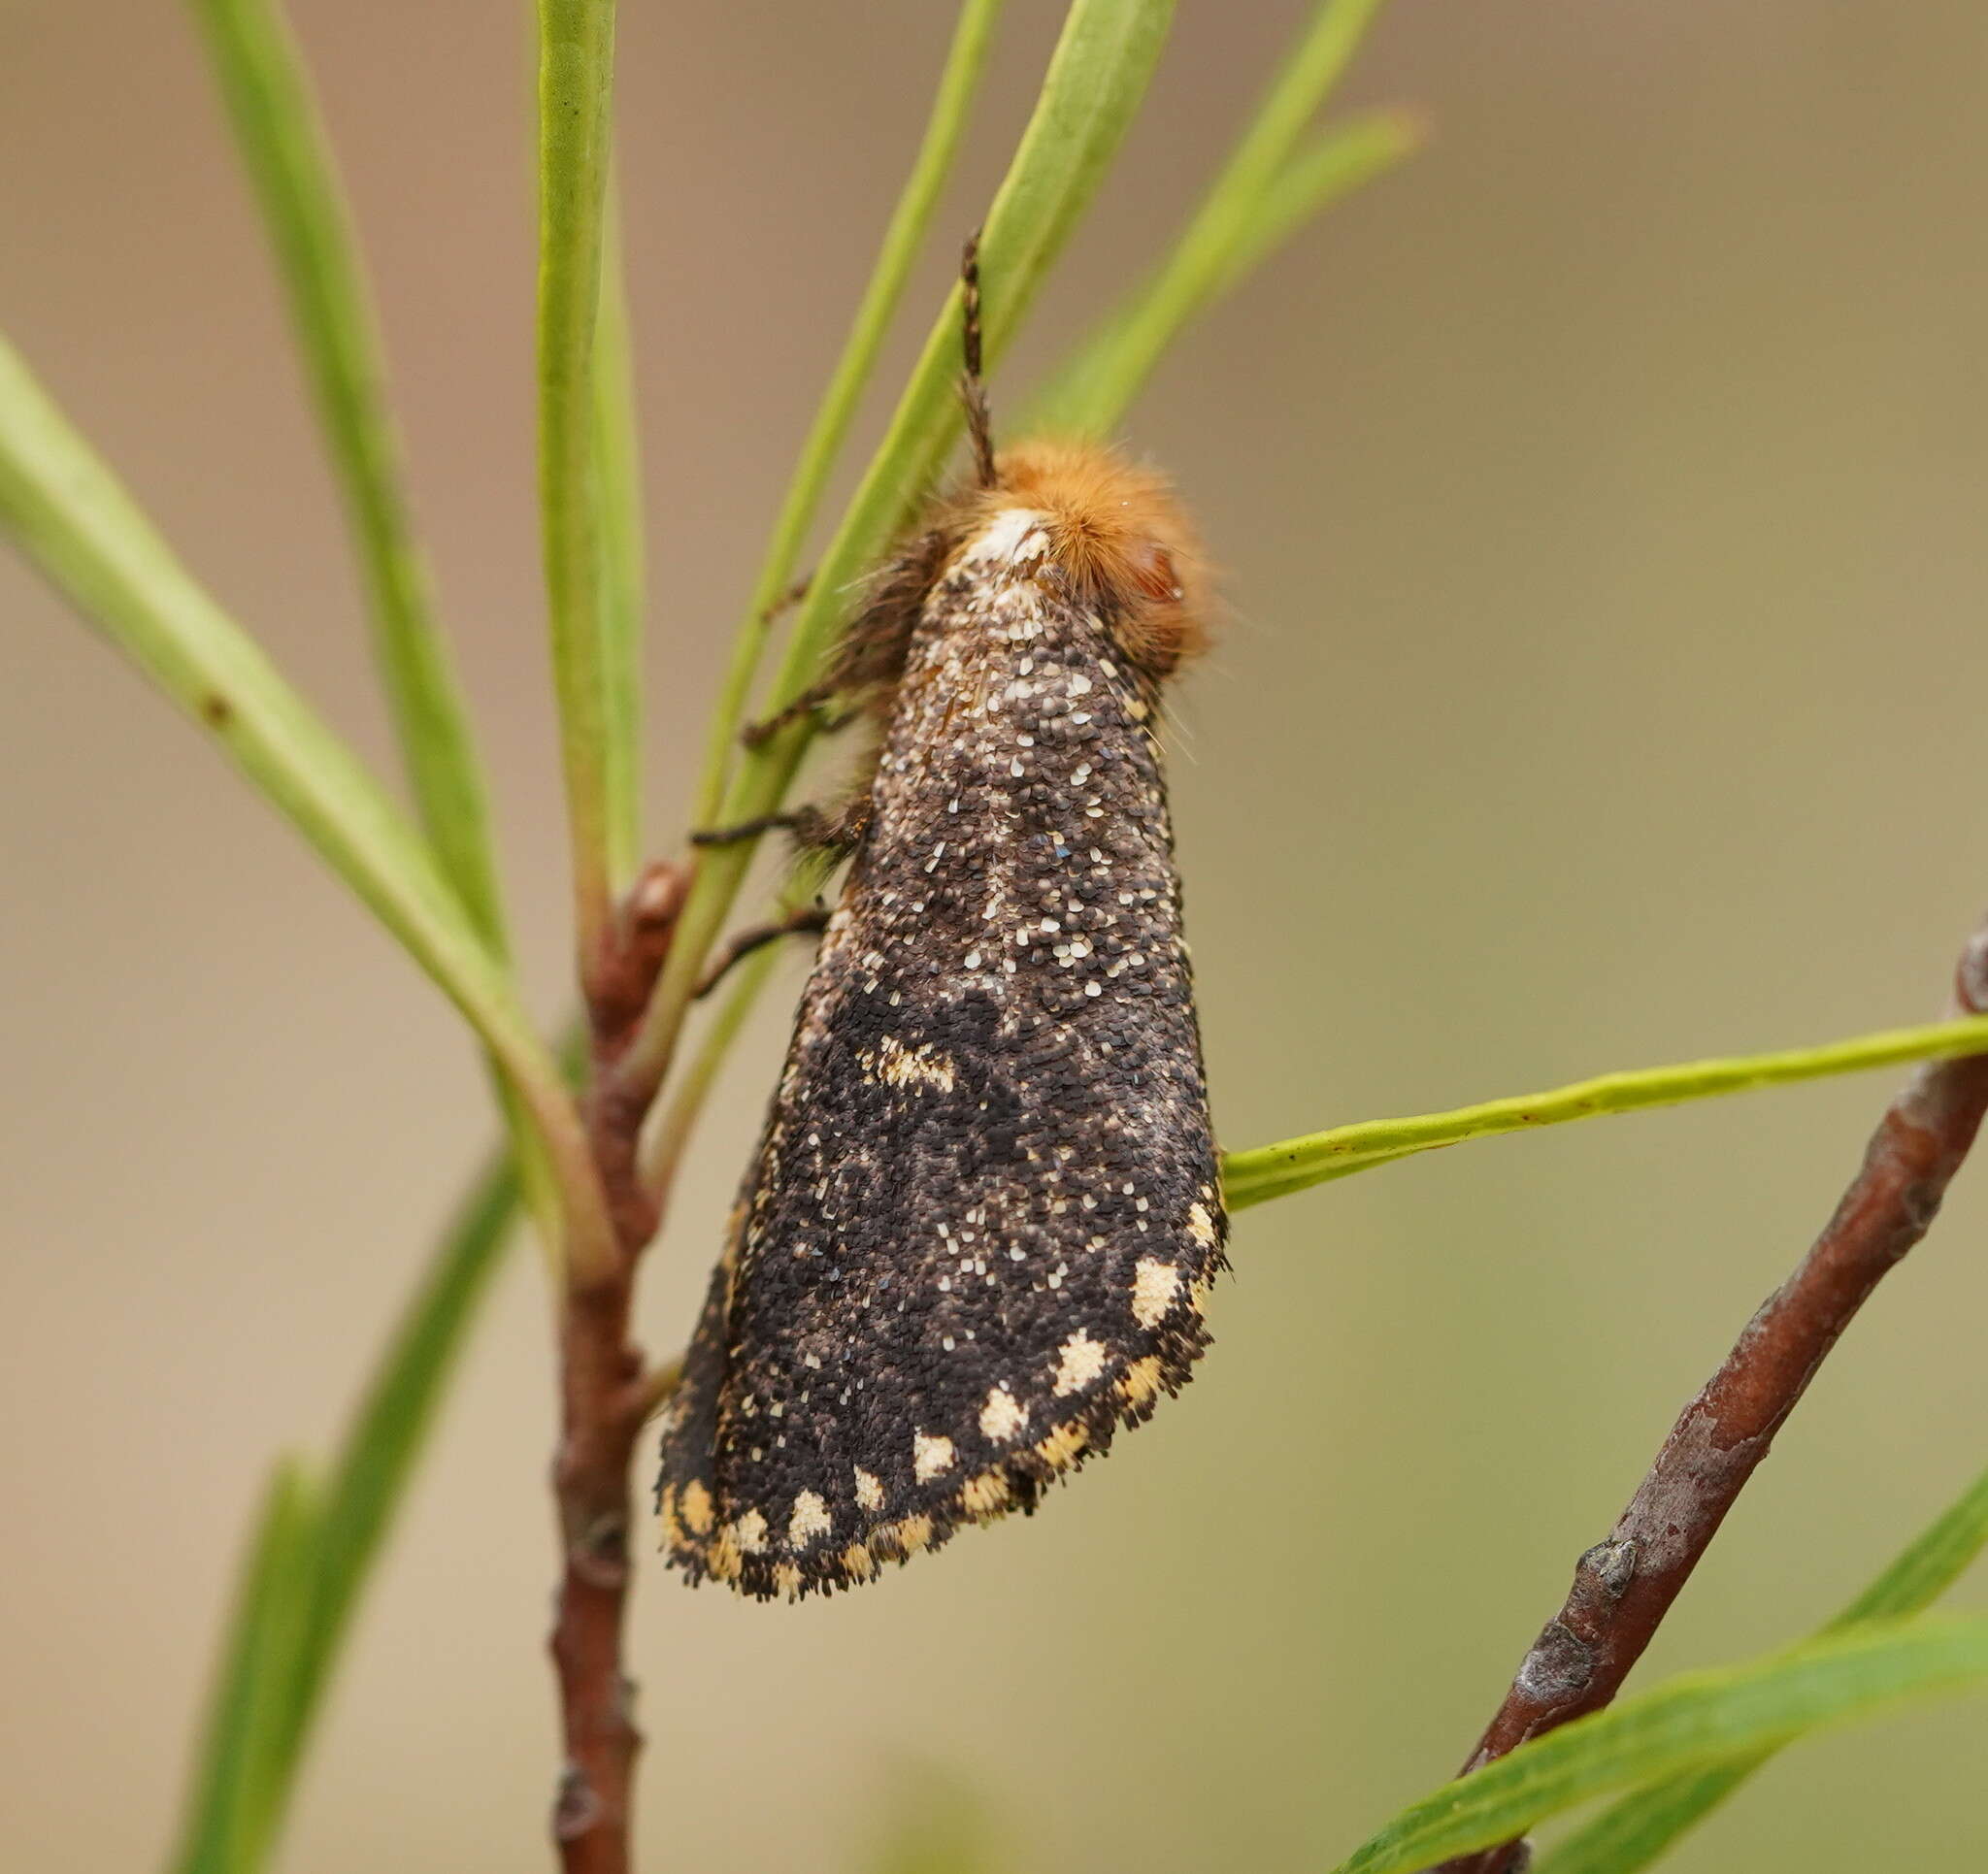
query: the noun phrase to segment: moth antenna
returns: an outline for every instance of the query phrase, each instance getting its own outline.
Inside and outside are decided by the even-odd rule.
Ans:
[[[963,369],[961,394],[979,486],[990,489],[997,483],[989,411],[982,373],[981,305],[978,261],[979,229],[975,229],[964,245],[961,263]]]

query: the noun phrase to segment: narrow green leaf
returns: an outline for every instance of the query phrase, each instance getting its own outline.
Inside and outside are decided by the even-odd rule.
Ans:
[[[643,493],[635,385],[617,198],[611,187],[604,237],[602,284],[595,344],[594,399],[594,459],[601,521],[600,627],[605,711],[606,844],[610,888],[617,894],[631,886],[642,858],[642,654],[645,574]]]
[[[381,345],[338,178],[298,49],[277,0],[193,0],[275,252],[328,449],[344,493],[370,601],[375,651],[420,816],[443,868],[493,955],[505,954],[504,923],[483,784],[453,660],[433,610],[430,582],[403,485],[399,444],[386,398]]]
[[[257,193],[335,474],[343,490],[367,590],[375,653],[419,816],[438,862],[494,959],[505,961],[508,945],[484,785],[466,707],[447,640],[434,613],[430,577],[414,533],[377,327],[340,183],[298,48],[277,0],[194,0],[248,176]],[[528,1166],[534,1212],[548,1241],[557,1236],[556,1191],[531,1136],[529,1118],[498,1075],[498,1100]]]
[[[595,355],[610,150],[614,20],[613,0],[539,0],[539,162],[540,236],[538,346],[540,491],[550,643],[559,708],[578,926],[583,967],[598,956],[611,912],[609,787],[611,774],[633,771],[608,754],[616,720],[610,705],[601,595],[604,534],[596,453]]]
[[[1518,1837],[1541,1820],[1598,1795],[1777,1746],[1817,1730],[1875,1716],[1909,1699],[1974,1690],[1988,1683],[1988,1618],[1943,1619],[1923,1616],[1911,1621],[1865,1625],[1732,1667],[1681,1675],[1643,1694],[1561,1727],[1410,1805],[1339,1866],[1335,1874],[1414,1874],[1448,1858]]]
[[[981,245],[986,356],[997,360],[1013,337],[1058,252],[1094,195],[1138,109],[1171,23],[1174,0],[1074,0],[1029,124],[983,225]],[[963,424],[956,390],[960,362],[959,291],[950,291],[884,437],[812,579],[768,704],[777,710],[809,684],[841,620],[848,586],[882,553],[909,504],[931,482]],[[703,963],[730,909],[752,855],[750,841],[713,848],[703,856],[660,985],[623,1065],[631,1080],[661,1078]],[[812,732],[804,721],[745,758],[718,816],[728,823],[746,820],[777,809]]]
[[[905,285],[963,136],[1002,7],[1002,0],[964,0],[917,154],[887,224],[871,275],[833,374],[798,458],[733,649],[732,657],[710,731],[704,773],[693,810],[700,825],[717,813],[744,712],[768,637],[766,614],[792,584],[800,552],[886,333],[901,303]]]
[[[1533,1874],[1632,1874],[1653,1863],[1672,1844],[1777,1754],[1770,1749],[1633,1792],[1535,1861]],[[1988,1542],[1988,1472],[1981,1474],[1965,1493],[1912,1541],[1850,1605],[1822,1630],[1828,1634],[1862,1623],[1895,1619],[1929,1607],[1974,1562]]]
[[[299,1464],[287,1459],[279,1462],[264,1495],[237,1583],[177,1847],[168,1865],[178,1874],[248,1874],[262,1863],[282,1808],[274,1744],[281,1731],[287,1681],[308,1618],[312,1584],[310,1550],[315,1525],[310,1489]]]
[[[518,1210],[519,1183],[510,1153],[503,1153],[481,1172],[461,1202],[381,1356],[318,1496],[310,1614],[297,1649],[285,1704],[283,1776],[293,1777],[329,1672],[387,1529],[401,1504],[476,1311],[486,1293]]]
[[[1226,295],[1324,209],[1395,167],[1421,148],[1429,136],[1426,120],[1416,113],[1399,108],[1385,108],[1356,115],[1325,132],[1290,161],[1240,221],[1225,269],[1214,286],[1215,297]]]
[[[509,1153],[482,1171],[458,1209],[387,1343],[323,1486],[306,1494],[297,1464],[286,1461],[277,1473],[257,1523],[227,1631],[180,1843],[171,1864],[181,1874],[248,1874],[263,1863],[282,1827],[311,1726],[349,1621],[414,1468],[463,1341],[518,1210],[519,1187]]]
[[[1402,110],[1381,110],[1354,117],[1329,132],[1286,165],[1255,200],[1234,208],[1223,251],[1203,269],[1182,241],[1160,269],[1108,314],[1033,397],[1028,428],[1105,437],[1117,427],[1164,350],[1180,329],[1238,287],[1257,267],[1325,209],[1400,164],[1420,147],[1424,133],[1420,119]]]
[[[561,1193],[569,1253],[580,1259],[605,1256],[609,1240],[606,1219],[578,1115],[550,1057],[518,1007],[512,985],[420,838],[363,765],[290,688],[256,644],[191,577],[116,480],[51,402],[12,348],[0,341],[0,523],[55,586],[193,720],[204,726],[246,777],[303,834],[465,1015],[529,1114]]]
[[[1142,103],[1173,18],[1173,0],[1074,0],[1034,113],[986,216],[980,239],[985,360],[990,370],[1011,344],[1062,247],[1101,184]],[[899,524],[907,505],[932,481],[964,424],[956,388],[961,367],[960,293],[956,285],[947,296],[890,424],[805,600],[770,702],[778,708],[808,687],[842,618],[845,586],[879,557]],[[774,752],[765,765],[780,766],[781,755]]]
[[[1988,1052],[1988,1017],[1971,1017],[1912,1028],[1877,1032],[1813,1047],[1621,1071],[1534,1094],[1512,1096],[1444,1112],[1361,1122],[1225,1156],[1224,1172],[1227,1205],[1234,1210],[1396,1159],[1476,1137],[1710,1098],[1866,1069]]]
[[[1301,138],[1345,72],[1381,0],[1322,0],[1175,247],[1156,273],[1105,325],[1038,399],[1039,417],[1047,426],[1102,436],[1114,426],[1162,353],[1185,323],[1237,279],[1245,267],[1240,256],[1260,257],[1267,242],[1258,221],[1273,194],[1286,215],[1295,197],[1277,186]],[[1325,198],[1314,189],[1314,207]]]

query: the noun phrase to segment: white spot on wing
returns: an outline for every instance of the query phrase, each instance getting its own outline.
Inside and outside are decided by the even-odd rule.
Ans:
[[[1059,1397],[1077,1391],[1095,1382],[1104,1371],[1108,1351],[1104,1344],[1091,1338],[1080,1331],[1065,1341],[1059,1351],[1059,1365],[1052,1384],[1054,1394]]]
[[[942,1435],[931,1435],[919,1431],[913,1433],[913,1473],[919,1481],[929,1481],[950,1469],[954,1459],[954,1447],[951,1439]]]
[[[803,1491],[797,1496],[788,1529],[788,1546],[799,1549],[816,1537],[828,1535],[832,1527],[825,1500],[814,1492]]]
[[[1003,1443],[1014,1438],[1026,1425],[1027,1410],[1011,1394],[1000,1388],[991,1389],[978,1416],[978,1425],[983,1436],[993,1443]]]
[[[1178,1293],[1181,1282],[1179,1271],[1170,1265],[1151,1258],[1142,1258],[1136,1266],[1134,1289],[1131,1306],[1134,1317],[1142,1327],[1149,1330],[1155,1328],[1171,1309]]]

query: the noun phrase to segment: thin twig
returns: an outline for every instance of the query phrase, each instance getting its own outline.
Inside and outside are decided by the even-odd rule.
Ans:
[[[614,1254],[608,1267],[577,1272],[565,1291],[559,1331],[561,1434],[552,1474],[561,1534],[562,1568],[550,1647],[559,1682],[566,1757],[551,1823],[565,1874],[628,1874],[634,1765],[643,1741],[633,1714],[634,1687],[622,1664],[623,1625],[630,1576],[631,1462],[642,1427],[678,1381],[675,1362],[649,1368],[629,1335],[634,1286],[641,1257],[659,1225],[659,1207],[641,1189],[635,1175],[635,1145],[647,1101],[625,1091],[613,1071],[668,954],[687,879],[678,869],[659,863],[649,868],[611,921],[612,937],[589,998],[593,1065],[586,1113],[589,1143],[613,1227]]]
[[[1806,1257],[1747,1324],[1723,1364],[1682,1414],[1609,1536],[1580,1557],[1567,1601],[1529,1650],[1506,1697],[1464,1768],[1467,1775],[1530,1739],[1611,1702],[1816,1370],[1876,1284],[1925,1234],[1988,1109],[1988,1054],[1924,1064],[1894,1099],[1872,1135],[1859,1172]],[[1960,1013],[1988,1009],[1988,923],[1965,949],[1956,971],[1954,1000]],[[1524,1842],[1511,1842],[1444,1862],[1440,1874],[1516,1874],[1529,1858]]]

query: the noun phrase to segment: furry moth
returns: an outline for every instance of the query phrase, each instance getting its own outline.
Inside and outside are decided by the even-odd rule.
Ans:
[[[1096,1455],[1183,1384],[1207,1341],[1200,1301],[1225,1262],[1222,1209],[1156,724],[1162,689],[1204,640],[1204,573],[1190,528],[1161,477],[1093,444],[1038,441],[993,454],[978,391],[977,311],[969,253],[966,392],[979,475],[930,507],[849,625],[826,689],[870,693],[881,742],[852,828],[852,860],[802,1000],[787,1058],[663,1432],[658,1505],[668,1561],[759,1598],[855,1585],[973,1523],[1034,1507],[1045,1484]]]

